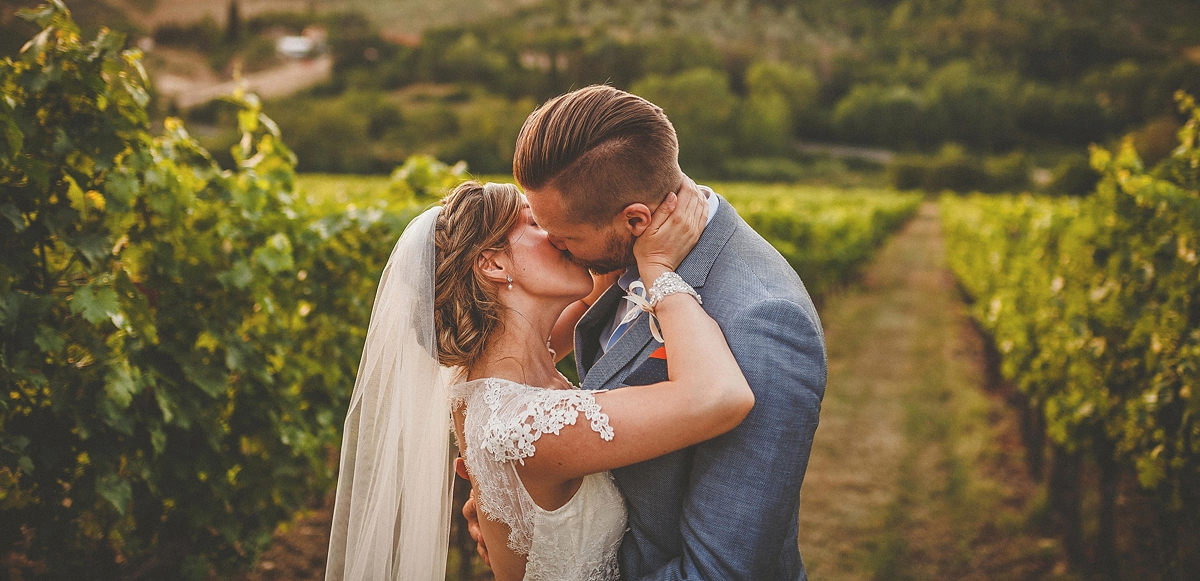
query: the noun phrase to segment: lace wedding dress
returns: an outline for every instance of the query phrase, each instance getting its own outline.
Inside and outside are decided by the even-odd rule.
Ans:
[[[527,557],[525,581],[616,581],[619,577],[617,553],[626,525],[625,502],[609,472],[588,475],[572,498],[560,508],[550,511],[536,505],[520,481],[515,467],[536,453],[535,443],[543,434],[558,434],[564,426],[574,425],[581,414],[595,432],[606,441],[612,440],[613,431],[591,392],[579,390],[558,390],[537,388],[497,378],[485,378],[451,386],[451,406],[454,411],[464,407],[465,462],[474,486],[479,509],[488,519],[505,523],[511,529],[507,544],[512,550]]]

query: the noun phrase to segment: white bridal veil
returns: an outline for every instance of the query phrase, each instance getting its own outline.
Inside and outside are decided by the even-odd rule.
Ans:
[[[410,222],[391,254],[380,281],[345,426],[325,581],[444,580],[452,501],[451,422],[447,388],[451,371],[438,366],[433,315],[435,256],[433,238],[439,208],[435,206]]]

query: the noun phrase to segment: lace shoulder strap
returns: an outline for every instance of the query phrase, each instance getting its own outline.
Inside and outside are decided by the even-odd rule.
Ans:
[[[497,378],[490,378],[475,386],[471,394],[455,394],[464,399],[466,406],[464,428],[466,443],[466,464],[471,476],[480,510],[491,520],[503,522],[510,527],[509,548],[520,554],[527,554],[531,543],[535,508],[516,473],[516,465],[536,454],[535,443],[543,434],[559,434],[563,427],[575,424],[582,413],[593,431],[606,441],[611,441],[613,434],[607,415],[603,413],[592,392],[580,390],[557,390],[537,388]]]
[[[575,424],[581,412],[590,423],[590,427],[606,441],[611,441],[613,434],[607,415],[603,413],[593,394],[583,390],[557,390],[534,388],[502,380],[498,380],[485,388],[484,399],[490,413],[486,429],[479,447],[490,454],[496,462],[517,461],[524,465],[524,459],[534,456],[536,450],[534,444],[543,434],[559,434],[563,427]]]

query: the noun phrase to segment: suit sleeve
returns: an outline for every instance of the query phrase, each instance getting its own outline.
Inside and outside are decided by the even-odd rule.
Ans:
[[[755,406],[743,423],[729,433],[697,445],[680,526],[684,553],[640,581],[697,580],[744,580],[798,577],[800,560],[780,558],[796,548],[800,490],[811,449],[825,387],[827,371],[824,337],[817,320],[792,301],[771,299],[751,306],[722,328],[733,353],[756,396]]]

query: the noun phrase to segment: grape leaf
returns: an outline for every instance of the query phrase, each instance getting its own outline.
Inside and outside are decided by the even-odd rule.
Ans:
[[[132,497],[132,491],[129,482],[121,478],[115,474],[109,474],[97,480],[96,485],[96,492],[103,498],[111,503],[121,515],[124,515]]]
[[[102,287],[97,289],[93,283],[78,288],[70,300],[70,307],[72,312],[83,315],[85,319],[93,324],[99,324],[115,315],[119,314],[118,295],[112,287]]]

